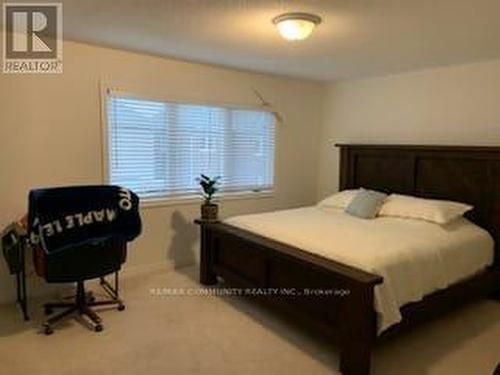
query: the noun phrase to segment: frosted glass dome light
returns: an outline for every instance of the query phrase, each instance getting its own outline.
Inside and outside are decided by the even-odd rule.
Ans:
[[[274,18],[272,21],[276,26],[280,34],[284,39],[292,41],[304,40],[309,37],[316,25],[321,24],[321,18],[315,15],[306,13],[285,13]]]

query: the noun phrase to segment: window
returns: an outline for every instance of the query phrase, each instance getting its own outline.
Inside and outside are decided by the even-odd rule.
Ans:
[[[238,108],[146,100],[134,98],[123,95],[109,94],[107,103],[108,129],[108,174],[110,183],[126,187],[136,192],[144,198],[189,196],[197,193],[199,189],[196,179],[201,173],[211,176],[221,176],[221,192],[251,192],[268,191],[273,189],[274,173],[275,117],[271,112]]]

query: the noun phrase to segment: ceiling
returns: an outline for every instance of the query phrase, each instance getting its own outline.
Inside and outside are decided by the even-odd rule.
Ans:
[[[381,75],[436,66],[473,62],[500,57],[500,1],[495,0],[214,0],[63,0],[64,38],[237,68],[319,80],[332,80]],[[304,10],[323,17],[323,22],[306,41],[290,42],[281,39],[270,20],[279,13]]]

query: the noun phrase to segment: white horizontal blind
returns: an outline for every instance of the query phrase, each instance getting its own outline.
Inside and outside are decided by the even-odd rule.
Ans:
[[[221,176],[221,192],[260,191],[273,189],[274,171],[275,123],[274,115],[270,112],[237,108],[145,100],[110,93],[107,100],[108,123],[109,183],[126,187],[136,192],[143,197],[170,197],[196,194],[200,190],[196,180],[201,173],[211,176]]]

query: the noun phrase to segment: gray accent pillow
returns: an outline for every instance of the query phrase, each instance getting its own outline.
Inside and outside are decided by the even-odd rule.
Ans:
[[[384,202],[387,197],[387,194],[371,190],[361,189],[346,208],[345,212],[351,215],[361,218],[368,219],[372,219],[376,217]]]

